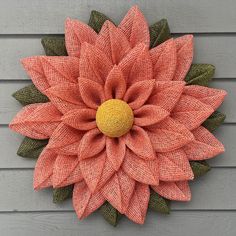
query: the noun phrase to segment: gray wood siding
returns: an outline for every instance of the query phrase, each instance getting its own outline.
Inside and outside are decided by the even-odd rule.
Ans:
[[[153,235],[170,236],[196,236],[200,235],[217,236],[236,236],[236,101],[236,0],[147,0],[98,0],[12,0],[2,1],[0,3],[0,148],[1,152],[0,157],[0,236],[32,236],[65,236],[92,236],[128,235],[145,236]],[[193,33],[195,37],[195,63],[210,63],[216,66],[215,79],[211,86],[227,90],[228,94],[224,104],[218,109],[228,115],[224,125],[215,132],[216,137],[225,144],[226,152],[209,161],[212,169],[208,174],[191,183],[192,195],[192,201],[188,203],[173,203],[171,215],[167,216],[152,212],[148,213],[145,225],[139,226],[123,218],[117,228],[112,227],[105,222],[101,216],[97,213],[82,221],[78,221],[70,200],[60,205],[56,205],[52,203],[51,189],[35,192],[32,187],[32,178],[35,161],[17,157],[16,152],[23,137],[10,131],[7,126],[16,113],[22,108],[11,96],[12,93],[30,83],[29,79],[20,64],[19,59],[28,56],[44,54],[40,41],[42,36],[62,34],[64,30],[64,21],[66,17],[78,18],[87,23],[91,9],[96,9],[110,16],[117,22],[123,17],[128,9],[134,4],[138,4],[151,24],[162,18],[167,18],[171,29],[175,36],[184,33]]]

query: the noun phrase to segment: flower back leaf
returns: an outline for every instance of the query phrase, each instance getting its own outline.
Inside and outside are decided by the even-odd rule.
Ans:
[[[45,53],[48,56],[68,56],[65,44],[65,38],[62,36],[58,36],[50,37],[46,36],[41,39],[41,42],[43,46]]]
[[[171,38],[170,30],[169,28],[168,21],[165,19],[163,19],[155,23],[149,27],[150,35],[150,48],[153,48],[162,43]]]
[[[60,203],[66,200],[67,199],[71,198],[73,193],[73,185],[69,185],[67,186],[53,189],[53,202],[56,203]]]
[[[31,84],[15,92],[12,96],[23,105],[25,106],[26,105],[37,103],[44,103],[49,101],[49,99],[36,88],[35,85]]]
[[[91,13],[88,25],[92,28],[98,33],[99,33],[105,21],[108,20],[112,22],[112,20],[102,13],[98,12],[99,11],[92,10]]]
[[[197,178],[204,175],[211,169],[209,165],[206,161],[191,161],[190,163],[192,170],[194,174],[194,178]]]
[[[155,211],[165,214],[169,214],[170,212],[170,201],[160,196],[160,195],[153,191],[151,191],[149,202],[149,208],[153,209]]]
[[[218,128],[224,121],[226,117],[226,115],[218,111],[215,111],[208,119],[204,121],[203,126],[211,132],[212,132]]]
[[[44,149],[48,142],[48,140],[40,140],[32,139],[28,137],[25,137],[22,142],[17,152],[18,155],[22,157],[29,158],[38,158],[42,151]]]
[[[119,213],[119,211],[114,208],[110,203],[107,202],[105,203],[101,206],[100,211],[105,220],[113,226],[116,226],[117,225],[119,221],[122,216],[123,215]]]
[[[185,78],[186,83],[187,81],[187,85],[193,85],[208,86],[208,85],[211,80],[213,76],[215,71],[215,67],[213,65],[209,64],[192,64],[190,69],[186,77]]]

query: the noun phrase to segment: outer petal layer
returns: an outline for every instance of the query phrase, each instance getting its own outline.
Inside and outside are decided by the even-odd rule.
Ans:
[[[169,152],[179,148],[194,140],[194,138],[191,132],[183,125],[179,123],[174,121],[172,118],[168,117],[162,121],[157,124],[150,127],[149,128],[150,131],[147,131],[150,138],[152,142],[152,144],[156,152]]]
[[[158,186],[152,186],[152,187],[154,190],[156,192],[161,195],[161,196],[171,200],[182,201],[190,201],[191,197],[191,194],[189,186],[187,181],[169,182],[162,182],[162,180]]]
[[[200,126],[214,111],[212,107],[204,103],[203,103],[195,98],[187,95],[182,95],[179,101],[173,110],[172,109],[171,117],[175,120],[179,122],[184,125],[190,130],[194,129]]]
[[[171,152],[161,153],[158,154],[160,169],[160,180],[165,181],[175,181],[190,180],[194,178],[194,176],[190,165],[187,156],[183,150],[179,149]]]
[[[32,104],[25,107],[20,111],[12,121],[9,126],[10,128],[19,133],[20,133],[25,136],[36,139],[46,139],[50,137],[55,129],[59,125],[61,117],[61,114],[52,103],[48,103],[36,104]]]
[[[175,73],[177,62],[177,58],[176,45],[173,39],[170,39],[165,42],[161,44],[161,45],[150,50],[151,60],[152,60],[154,73],[153,74],[154,79],[158,81],[172,81]]]
[[[53,166],[58,155],[53,152],[46,149],[44,149],[39,158],[37,161],[34,172],[34,189],[37,190],[48,187],[52,185],[51,178],[53,171]]]
[[[174,80],[184,80],[184,79],[186,75],[189,70],[192,63],[193,57],[193,36],[191,35],[185,35],[176,39],[175,40],[177,51],[177,65]]]
[[[157,81],[152,93],[147,102],[149,104],[157,105],[170,112],[172,110],[179,100],[183,92],[184,88],[185,82],[181,81]]]
[[[97,37],[97,33],[91,28],[88,25],[81,22],[77,20],[73,20],[69,18],[68,17],[65,23],[65,36],[66,48],[69,55],[70,56],[80,57],[81,44],[85,42],[92,44],[94,44]]]
[[[218,141],[208,130],[201,126],[192,131],[192,132],[195,138],[195,140],[186,145],[183,149],[187,155],[188,159],[191,160],[203,160],[211,158],[223,152],[224,152],[224,148],[223,144]]]
[[[114,63],[112,64],[118,64],[123,57],[130,51],[131,47],[129,42],[124,33],[112,23],[110,21],[106,21],[103,25],[96,42],[95,46],[97,47],[106,54],[109,59]]]
[[[103,187],[101,191],[103,195],[110,204],[120,212],[122,213],[126,210],[128,206],[134,190],[135,185],[135,181],[126,174],[122,170],[118,170],[117,174],[113,175],[112,179]]]
[[[36,56],[22,59],[21,61],[25,69],[31,78],[36,87],[43,93],[47,89],[52,86],[54,86],[64,82],[76,82],[79,75],[79,59],[75,57],[61,56]]]
[[[128,39],[132,47],[136,46],[139,43],[143,43],[147,45],[149,48],[150,42],[149,29],[148,24],[145,19],[143,15],[140,11],[136,5],[129,10],[127,14],[121,22],[119,26],[119,27],[124,33]]]
[[[128,218],[136,223],[141,224],[143,224],[145,220],[150,194],[149,186],[144,184],[138,183],[136,183],[135,189],[129,205],[125,213],[125,214]]]
[[[224,99],[227,93],[226,91],[217,89],[211,88],[195,85],[190,85],[192,86],[186,86],[184,90],[184,94],[197,98],[201,102],[210,106],[215,110],[220,106]]]
[[[139,182],[152,185],[157,185],[159,181],[159,169],[157,157],[155,160],[147,161],[145,161],[137,156],[132,152],[128,149],[122,165],[122,169],[132,178]]]
[[[82,181],[74,185],[73,196],[73,205],[77,215],[79,219],[81,219],[85,218],[89,215],[96,210],[104,203],[105,199],[101,193],[99,192],[92,194],[89,189],[85,183],[85,182]]]

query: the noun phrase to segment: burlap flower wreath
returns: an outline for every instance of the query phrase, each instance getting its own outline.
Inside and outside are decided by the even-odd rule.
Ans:
[[[213,157],[224,151],[223,145],[211,134],[225,119],[225,115],[215,110],[219,107],[226,95],[225,91],[207,87],[214,73],[214,66],[207,64],[192,64],[193,54],[193,35],[186,35],[175,39],[171,37],[167,21],[163,19],[149,27],[138,7],[133,6],[118,26],[100,12],[92,11],[88,26],[77,20],[67,19],[65,25],[65,37],[43,37],[42,43],[47,56],[36,56],[23,59],[22,64],[34,83],[18,91],[13,95],[24,107],[11,122],[10,128],[26,136],[17,153],[23,157],[38,158],[34,173],[34,190],[53,186],[53,202],[60,202],[73,196],[73,206],[79,218],[83,219],[99,208],[106,220],[113,225],[116,225],[121,216],[125,215],[131,220],[140,224],[144,223],[148,207],[163,213],[170,213],[169,201],[189,201],[191,197],[188,181],[206,173],[210,168],[205,160]]]

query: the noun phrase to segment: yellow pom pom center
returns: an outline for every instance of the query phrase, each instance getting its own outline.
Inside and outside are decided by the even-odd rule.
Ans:
[[[121,100],[117,99],[110,99],[101,104],[98,109],[96,115],[96,120],[97,126],[102,133],[109,137],[119,137],[127,133],[131,128],[133,124],[134,118],[133,112],[132,110],[127,103]]]

